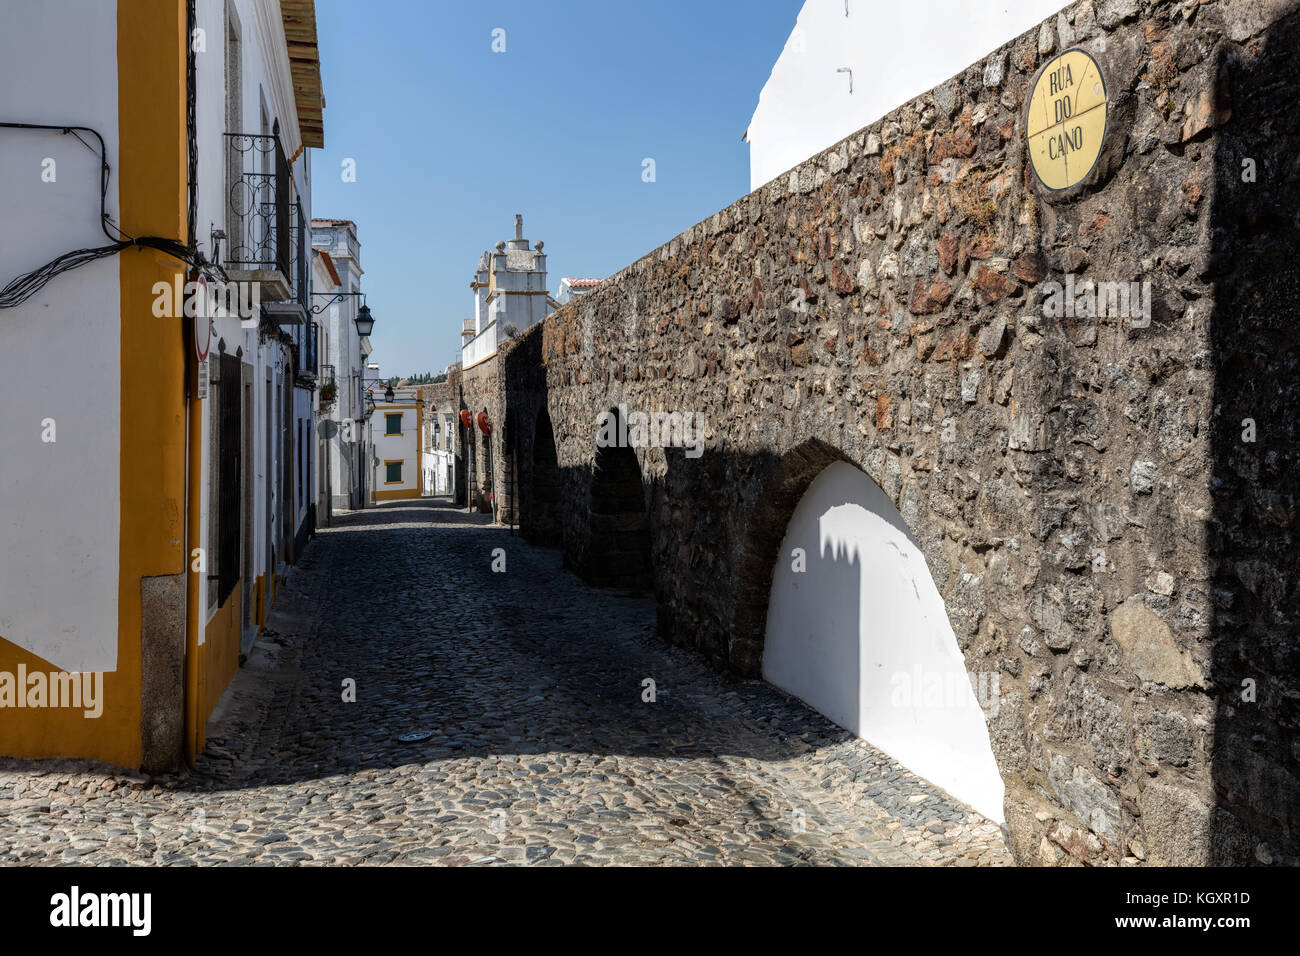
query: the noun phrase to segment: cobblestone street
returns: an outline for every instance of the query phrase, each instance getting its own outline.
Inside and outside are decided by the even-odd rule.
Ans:
[[[562,568],[559,551],[535,548],[440,499],[420,499],[341,516],[319,535],[282,587],[270,624],[209,726],[208,745],[194,772],[152,778],[67,762],[0,761],[0,863],[551,864],[844,864],[1003,865],[1010,862],[999,829],[796,701],[764,683],[731,681],[655,635],[653,601],[587,586]],[[491,571],[496,548],[505,549],[506,572]],[[645,679],[654,680],[655,701],[643,701]],[[348,680],[355,680],[355,702],[343,701]],[[397,739],[416,731],[430,735],[414,743]]]

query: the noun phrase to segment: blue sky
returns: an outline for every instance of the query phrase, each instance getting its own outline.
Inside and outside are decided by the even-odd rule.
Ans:
[[[741,139],[763,86],[795,22],[802,0],[659,0],[653,3],[568,0],[481,3],[434,0],[316,0],[325,97],[325,149],[313,153],[313,215],[356,220],[362,245],[363,287],[377,320],[372,342],[382,376],[437,372],[458,359],[460,320],[473,314],[469,284],[480,253],[512,235],[514,213],[524,214],[526,238],[545,241],[552,294],[562,276],[607,276],[748,192],[748,147]],[[355,159],[357,182],[344,184],[340,172],[343,159]],[[642,182],[642,160],[655,159],[657,181]],[[495,28],[505,29],[506,53],[491,51]]]

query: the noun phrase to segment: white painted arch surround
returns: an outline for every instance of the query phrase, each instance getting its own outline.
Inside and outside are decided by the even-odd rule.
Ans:
[[[795,508],[774,570],[768,610],[762,672],[765,679],[793,695],[992,820],[1003,823],[1003,786],[989,741],[986,723],[939,593],[920,550],[890,499],[862,471],[844,462],[834,462],[817,476]],[[805,552],[806,570],[795,571],[797,547]]]

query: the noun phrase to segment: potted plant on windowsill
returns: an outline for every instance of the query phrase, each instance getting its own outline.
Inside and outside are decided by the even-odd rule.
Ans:
[[[320,404],[324,407],[331,405],[337,400],[337,383],[333,381],[328,381],[321,386],[320,393]]]

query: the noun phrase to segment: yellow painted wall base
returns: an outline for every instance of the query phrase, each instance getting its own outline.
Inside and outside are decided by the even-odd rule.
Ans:
[[[205,642],[199,649],[202,659],[200,667],[200,703],[197,726],[198,736],[196,749],[201,751],[205,743],[204,729],[206,722],[237,671],[241,643],[242,589],[238,585],[224,606],[216,612],[205,628]]]
[[[124,666],[120,649],[118,671],[104,674],[102,692],[103,713],[97,718],[85,718],[84,708],[0,708],[0,755],[27,758],[76,757],[100,760],[121,766],[134,767],[139,763],[141,749],[139,719],[140,699],[139,644],[137,640],[133,666]],[[47,661],[0,637],[0,670],[16,676],[21,663],[28,673],[64,673]]]
[[[372,501],[395,500],[400,500],[420,498],[422,496],[420,489],[416,488],[408,489],[384,491],[376,491],[372,492]]]

